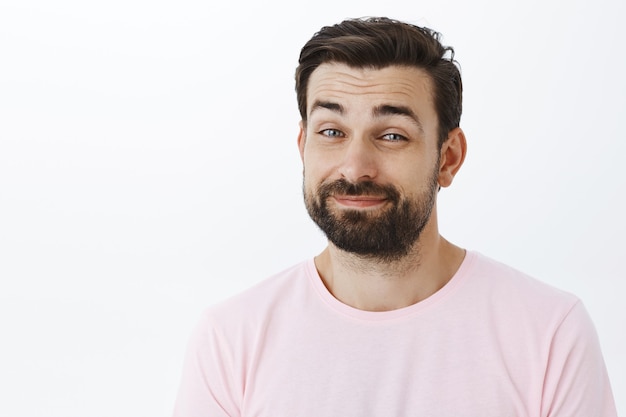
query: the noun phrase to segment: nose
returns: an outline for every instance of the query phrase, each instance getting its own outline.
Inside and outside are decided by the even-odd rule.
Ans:
[[[355,183],[366,180],[371,180],[375,178],[377,174],[376,159],[376,152],[374,144],[368,139],[364,137],[354,137],[345,143],[342,161],[339,168],[339,172],[342,177],[351,183]]]

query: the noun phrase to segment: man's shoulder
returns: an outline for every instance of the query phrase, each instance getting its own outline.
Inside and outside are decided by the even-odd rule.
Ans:
[[[477,252],[472,252],[474,259],[472,271],[472,278],[479,290],[496,299],[500,299],[513,303],[522,303],[537,307],[544,306],[551,309],[561,309],[568,310],[580,301],[577,296],[567,291],[552,285],[533,276],[522,270]]]
[[[231,322],[235,319],[247,320],[254,317],[260,317],[284,308],[284,304],[292,304],[304,296],[309,291],[311,276],[315,267],[312,259],[307,259],[291,266],[279,272],[267,277],[250,287],[210,306],[206,309],[205,314],[219,320],[224,319]]]

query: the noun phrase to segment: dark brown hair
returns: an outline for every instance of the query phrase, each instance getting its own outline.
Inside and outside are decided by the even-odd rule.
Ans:
[[[306,124],[307,88],[309,78],[313,71],[323,63],[336,62],[359,68],[369,67],[378,69],[393,65],[403,65],[421,68],[431,77],[434,89],[433,98],[438,119],[439,147],[446,140],[449,132],[459,126],[462,109],[462,82],[458,65],[454,58],[454,51],[452,47],[442,45],[440,41],[441,35],[434,30],[383,17],[374,17],[359,19],[349,19],[335,25],[324,27],[313,36],[302,48],[295,76],[298,105],[302,119]]]

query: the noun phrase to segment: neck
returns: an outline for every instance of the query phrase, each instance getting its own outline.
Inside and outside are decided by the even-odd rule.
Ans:
[[[465,251],[447,241],[439,235],[438,231],[425,228],[420,239],[406,256],[394,261],[382,261],[345,252],[330,244],[315,260],[316,266],[324,283],[333,296],[344,303],[358,309],[370,311],[389,311],[409,306],[427,298],[445,285],[452,277],[459,267],[465,255]]]

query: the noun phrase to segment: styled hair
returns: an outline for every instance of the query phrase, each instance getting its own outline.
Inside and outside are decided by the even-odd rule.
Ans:
[[[438,119],[439,147],[444,143],[450,131],[459,126],[462,109],[462,83],[458,64],[454,58],[453,47],[441,45],[441,34],[431,29],[383,17],[369,17],[371,18],[349,19],[335,25],[323,27],[302,48],[295,76],[298,106],[303,122],[307,122],[307,89],[310,76],[317,67],[325,63],[341,63],[356,68],[368,68],[381,69],[392,65],[417,67],[425,71],[431,79],[433,87],[433,100]]]

